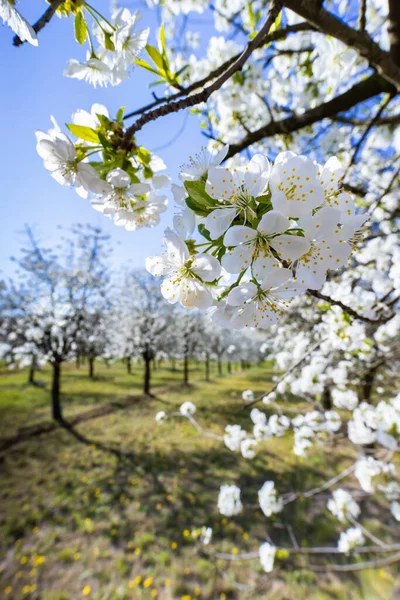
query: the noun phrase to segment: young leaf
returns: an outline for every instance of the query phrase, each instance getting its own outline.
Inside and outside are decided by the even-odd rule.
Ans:
[[[73,124],[67,124],[68,129],[70,130],[72,134],[79,138],[89,142],[95,143],[99,144],[99,136],[97,132],[89,127]]]
[[[160,36],[161,47],[165,55],[167,52],[166,42],[165,35],[165,29],[164,22],[161,26],[159,34]]]
[[[105,47],[106,49],[111,51],[115,51],[115,47],[114,43],[112,39],[112,33],[104,32],[105,42]]]
[[[79,11],[76,15],[74,20],[74,24],[75,36],[77,42],[82,45],[85,41],[87,36],[87,24],[84,16],[82,11]]]
[[[149,164],[151,160],[151,153],[145,148],[141,146],[142,147],[137,148],[136,152],[136,156],[139,161],[145,165]]]
[[[205,209],[202,205],[196,202],[193,198],[189,197],[185,199],[186,205],[196,214],[200,216],[207,216],[209,211]]]
[[[206,228],[204,224],[199,224],[198,226],[198,230],[201,235],[206,239],[209,241],[212,241],[210,235],[209,231]]]
[[[160,73],[160,75],[163,70],[164,72],[164,67],[163,58],[161,54],[158,49],[148,44],[146,46],[146,50],[149,55],[155,64],[159,69]]]
[[[121,107],[118,111],[116,117],[117,121],[122,122],[124,115],[125,107]]]
[[[136,58],[134,62],[135,62],[135,64],[157,75],[158,76],[160,75],[159,71],[155,70],[153,67],[143,60],[139,58]]]
[[[184,185],[187,191],[190,196],[195,202],[201,206],[206,207],[213,207],[218,203],[208,195],[205,189],[205,182],[201,181],[185,181]]]

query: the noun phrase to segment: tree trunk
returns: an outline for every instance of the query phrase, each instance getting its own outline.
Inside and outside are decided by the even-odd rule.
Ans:
[[[210,381],[210,360],[208,352],[206,355],[205,364],[205,379],[206,381]]]
[[[94,377],[94,357],[90,357],[88,358],[89,368],[89,377],[92,378]]]
[[[189,360],[187,355],[185,352],[184,359],[184,383],[187,384],[189,383]]]
[[[361,390],[362,399],[367,402],[370,402],[373,389],[374,386],[377,367],[373,367],[366,372],[363,379]]]
[[[329,387],[325,386],[323,390],[321,400],[324,410],[331,410],[332,408],[332,402],[331,395]]]
[[[227,369],[229,374],[233,373],[232,372],[232,365],[230,360],[228,360],[227,365]]]
[[[127,371],[128,374],[131,374],[132,372],[131,358],[129,355],[126,359]]]
[[[29,370],[29,376],[28,381],[30,384],[34,384],[35,383],[35,379],[34,379],[36,367],[36,362],[34,357],[32,357],[32,358]]]
[[[147,353],[145,353],[143,359],[144,357],[144,379],[143,390],[144,394],[149,395],[150,395],[151,379],[151,359]]]
[[[171,369],[172,371],[176,371],[176,360],[174,356],[171,360]]]
[[[218,369],[218,375],[221,376],[222,376],[222,362],[220,358],[218,358],[218,363],[217,361]]]
[[[61,402],[60,401],[60,389],[61,367],[61,362],[54,362],[52,366],[53,366],[53,370],[52,389],[51,393],[52,403],[52,418],[58,421],[63,421]]]
[[[79,353],[76,357],[76,368],[79,369],[80,367],[80,357]]]

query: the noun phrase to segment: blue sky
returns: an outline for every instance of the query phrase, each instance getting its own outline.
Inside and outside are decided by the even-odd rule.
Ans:
[[[82,199],[70,188],[60,186],[43,167],[42,161],[35,151],[35,129],[47,130],[51,125],[49,117],[53,114],[60,125],[69,121],[72,113],[78,108],[89,109],[94,102],[104,103],[113,115],[122,104],[129,111],[140,107],[153,99],[147,85],[155,78],[141,69],[136,69],[130,80],[115,88],[95,89],[86,83],[63,77],[63,71],[69,58],[84,59],[85,51],[73,39],[73,20],[56,18],[40,33],[38,49],[26,44],[18,49],[12,46],[12,31],[7,27],[0,25],[0,51],[2,138],[0,153],[2,169],[0,200],[2,217],[1,234],[0,273],[10,275],[14,268],[8,257],[18,254],[23,238],[21,232],[25,224],[31,225],[45,244],[56,243],[59,235],[58,224],[67,227],[78,222],[95,224],[111,234],[115,249],[113,261],[115,266],[143,267],[146,256],[158,253],[163,230],[171,222],[173,214],[172,201],[159,226],[153,229],[144,228],[137,232],[126,232],[92,209],[89,202]],[[194,116],[189,116],[183,133],[172,145],[157,152],[165,161],[170,175],[176,182],[180,165],[206,141],[201,134],[198,119]],[[139,143],[152,150],[167,144],[181,127],[186,117],[184,112],[165,117],[147,126],[137,137]],[[21,0],[18,8],[33,23],[46,7],[43,0]],[[140,5],[143,26],[150,26],[152,44],[158,25],[157,13]],[[105,0],[96,0],[95,7],[107,16],[109,3]],[[131,9],[138,8],[140,3],[120,2]],[[212,20],[204,16],[205,26]],[[200,16],[196,15],[196,29]]]

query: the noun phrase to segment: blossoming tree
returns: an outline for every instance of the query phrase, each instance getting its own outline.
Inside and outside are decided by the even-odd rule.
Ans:
[[[394,377],[399,360],[399,210],[400,136],[398,132],[400,76],[400,14],[398,2],[373,0],[284,0],[252,2],[169,0],[158,3],[164,24],[157,33],[137,25],[138,15],[119,7],[107,18],[83,0],[53,0],[41,18],[31,27],[16,9],[12,0],[0,0],[0,14],[15,32],[14,44],[38,44],[41,29],[49,23],[56,28],[53,15],[73,19],[76,42],[87,47],[86,61],[70,60],[64,74],[96,86],[117,86],[130,75],[132,65],[150,71],[164,91],[145,106],[112,115],[100,104],[75,112],[64,133],[55,121],[49,132],[37,132],[37,150],[51,176],[62,185],[71,186],[99,212],[130,231],[157,225],[166,207],[165,189],[172,183],[163,161],[140,144],[141,132],[148,123],[185,110],[196,113],[210,145],[192,157],[171,187],[176,207],[174,227],[163,234],[164,251],[147,258],[146,269],[161,280],[161,294],[170,303],[207,311],[216,325],[234,329],[261,330],[281,372],[272,388],[258,398],[248,389],[243,396],[250,413],[252,433],[231,422],[219,441],[248,460],[273,437],[293,436],[293,453],[306,458],[317,443],[329,446],[342,435],[359,455],[344,471],[313,489],[279,491],[275,482],[267,480],[258,492],[259,508],[266,517],[285,514],[286,506],[303,498],[312,498],[354,475],[364,493],[389,503],[386,520],[400,518],[400,487],[396,479],[394,459],[399,450],[400,408]],[[362,522],[362,509],[347,489],[336,487],[326,506],[340,524],[351,525],[340,535],[337,547],[299,548],[291,531],[292,547],[277,547],[271,538],[261,544],[258,551],[238,558],[259,559],[266,573],[272,571],[275,557],[285,560],[288,555],[367,552],[375,556],[363,563],[337,564],[329,568],[339,571],[389,564],[400,559],[399,543],[375,536]],[[221,513],[231,518],[245,510],[238,485],[225,481],[217,503]],[[188,17],[193,12],[208,15],[212,11],[216,32],[202,47]],[[311,403],[305,410],[290,409],[279,400],[294,394]],[[179,413],[205,434],[195,417],[195,405],[186,402]],[[266,413],[252,406],[264,401]],[[216,553],[229,561],[233,556]],[[373,545],[363,547],[367,537]],[[157,46],[148,43],[152,35]],[[377,403],[379,393],[387,395]]]

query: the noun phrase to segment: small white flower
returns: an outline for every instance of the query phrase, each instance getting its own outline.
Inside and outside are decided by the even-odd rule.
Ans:
[[[209,168],[218,166],[225,158],[229,149],[229,146],[224,146],[219,152],[211,153],[204,148],[203,147],[199,153],[192,157],[189,157],[190,163],[187,165],[183,166],[179,176],[182,181],[195,181],[206,178]]]
[[[96,58],[88,58],[85,63],[80,62],[75,59],[70,59],[64,72],[64,76],[85,81],[91,84],[96,88],[98,86],[105,87],[113,82],[113,76],[112,71],[106,63]]]
[[[362,545],[366,542],[362,532],[360,528],[356,527],[352,527],[341,533],[338,542],[338,551],[345,553],[349,553],[357,547]]]
[[[161,424],[162,423],[167,419],[167,415],[165,411],[158,411],[155,417],[156,422]]]
[[[212,535],[213,531],[211,527],[207,527],[203,526],[201,532],[201,541],[204,545],[208,545],[210,542],[212,538]]]
[[[34,46],[38,46],[38,41],[36,33],[32,26],[28,22],[19,12],[15,7],[15,0],[0,0],[0,16],[5,24],[6,23],[22,41],[26,41]]]
[[[227,230],[236,216],[241,215],[245,221],[256,216],[253,208],[249,204],[264,192],[268,183],[271,168],[268,159],[260,154],[256,154],[244,168],[231,169],[219,167],[213,167],[209,169],[206,185],[206,191],[213,198],[219,201],[219,206],[206,217],[205,226],[210,233],[211,239],[217,239]]]
[[[221,485],[218,498],[218,508],[220,513],[225,516],[233,516],[238,514],[243,511],[243,506],[240,499],[240,488],[233,484],[231,485]]]
[[[273,570],[274,564],[274,560],[276,552],[276,547],[269,543],[265,541],[259,548],[259,552],[260,562],[265,572],[269,573]]]
[[[248,403],[254,401],[254,392],[251,390],[245,390],[242,394],[242,398],[244,402]]]
[[[240,448],[242,456],[247,459],[252,459],[254,458],[256,454],[255,449],[257,444],[256,440],[249,438],[245,438],[241,443]]]
[[[188,401],[186,401],[181,405],[179,410],[182,415],[187,417],[190,416],[194,415],[196,411],[196,407],[192,402]]]
[[[343,522],[350,516],[355,519],[359,516],[360,512],[360,508],[358,504],[354,501],[350,493],[340,488],[333,491],[332,497],[327,504],[328,509],[332,512],[333,515],[337,517],[339,521]]]
[[[258,493],[258,498],[260,506],[265,516],[269,517],[273,514],[280,512],[283,508],[283,503],[282,499],[277,496],[277,490],[275,489],[275,485],[273,481],[266,481],[261,488]]]
[[[247,433],[238,425],[228,425],[225,427],[224,442],[225,444],[230,450],[234,452],[240,449],[242,441],[247,438]]]
[[[289,219],[275,210],[271,210],[262,217],[256,229],[243,225],[236,225],[230,228],[226,233],[223,240],[226,247],[235,247],[222,257],[222,266],[230,273],[238,273],[246,269],[252,264],[255,277],[262,278],[265,271],[274,267],[279,268],[279,263],[275,257],[274,252],[282,259],[290,262],[296,260],[309,251],[310,243],[307,238],[283,233],[291,227]]]
[[[357,407],[358,403],[358,396],[354,391],[349,389],[345,390],[341,390],[335,387],[332,391],[332,397],[333,403],[337,408],[342,409],[353,411]]]
[[[83,162],[78,162],[76,150],[72,141],[64,134],[57,130],[53,130],[47,134],[41,131],[36,131],[37,144],[36,148],[39,155],[44,160],[44,167],[51,172],[53,178],[62,185],[75,186],[77,192],[81,197],[88,198],[90,190],[94,193],[101,193],[104,189],[104,184],[93,167],[87,163]]]
[[[257,286],[255,283],[251,282],[237,286],[229,292],[227,299],[229,305],[236,307],[231,319],[232,326],[236,328],[245,327],[254,327],[267,328],[276,322],[283,312],[288,306],[290,301],[296,296],[303,292],[303,288],[296,282],[291,280],[292,272],[288,269],[280,268],[266,270],[263,274],[263,278],[261,284]]]
[[[167,228],[164,239],[164,244],[167,254],[162,256],[148,257],[146,261],[146,269],[154,276],[168,275],[161,285],[162,295],[171,303],[179,302],[188,309],[196,307],[205,309],[211,306],[213,299],[210,291],[204,282],[212,282],[220,276],[221,267],[217,259],[207,254],[197,254],[191,257],[184,241],[175,233]]]

